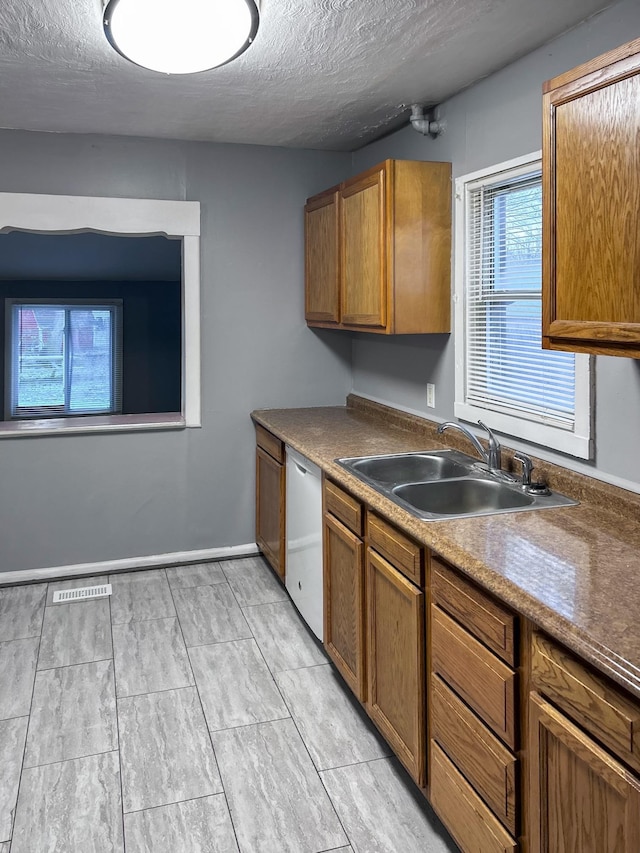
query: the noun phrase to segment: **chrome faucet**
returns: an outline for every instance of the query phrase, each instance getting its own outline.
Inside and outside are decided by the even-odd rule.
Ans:
[[[439,425],[437,432],[439,435],[449,428],[454,428],[462,432],[472,443],[491,472],[495,473],[501,471],[501,447],[492,430],[481,421],[477,423],[486,430],[488,434],[488,451],[485,451],[482,445],[476,436],[466,427],[456,422],[445,422]]]

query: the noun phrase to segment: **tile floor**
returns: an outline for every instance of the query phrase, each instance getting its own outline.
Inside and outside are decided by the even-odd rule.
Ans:
[[[113,596],[108,598],[53,605],[53,589],[107,582],[105,577],[0,589],[0,853],[287,853],[443,853],[456,849],[346,689],[266,564],[259,558],[112,575]]]

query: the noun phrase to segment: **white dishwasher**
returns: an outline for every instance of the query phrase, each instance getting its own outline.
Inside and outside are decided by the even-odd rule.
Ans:
[[[322,504],[321,471],[317,466],[287,446],[286,451],[286,587],[301,616],[319,640],[323,641],[323,574],[322,551]]]

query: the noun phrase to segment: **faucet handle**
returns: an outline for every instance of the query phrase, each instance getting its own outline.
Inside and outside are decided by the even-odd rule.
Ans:
[[[488,458],[488,462],[490,469],[501,469],[501,447],[492,430],[484,423],[480,420],[478,420],[478,424],[487,432],[489,437],[488,442],[489,449]]]
[[[514,454],[514,459],[518,460],[522,465],[523,472],[522,475],[522,485],[526,487],[531,486],[531,472],[534,466],[532,459],[522,452],[519,451]]]

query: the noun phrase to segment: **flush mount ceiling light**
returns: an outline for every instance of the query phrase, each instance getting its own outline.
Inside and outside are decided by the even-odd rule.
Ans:
[[[169,74],[186,74],[200,72],[221,66],[243,53],[254,40],[259,24],[258,0],[107,0],[103,20],[106,36],[114,49],[131,62],[152,70]]]

